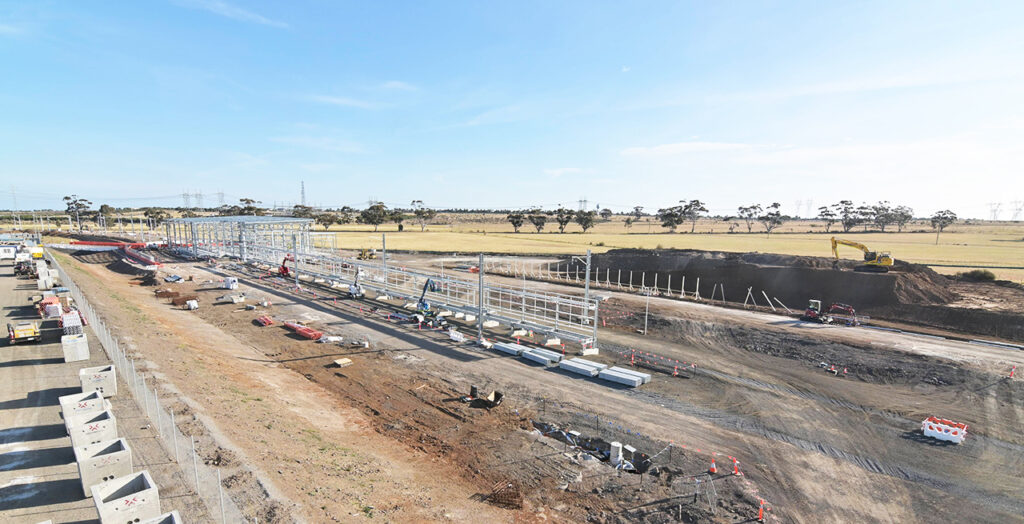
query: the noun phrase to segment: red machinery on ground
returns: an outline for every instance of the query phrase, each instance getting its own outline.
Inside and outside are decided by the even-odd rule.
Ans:
[[[827,310],[823,311],[821,300],[810,300],[807,308],[800,320],[829,324],[844,323],[851,326],[856,326],[860,324],[854,308],[849,305],[841,303],[834,303],[829,306]]]
[[[302,325],[294,322],[285,322],[284,326],[305,338],[312,340],[317,340],[324,336],[322,332]]]
[[[294,261],[293,255],[290,254],[286,255],[278,269],[278,276],[286,278],[290,277],[290,271],[287,265],[287,261]]]

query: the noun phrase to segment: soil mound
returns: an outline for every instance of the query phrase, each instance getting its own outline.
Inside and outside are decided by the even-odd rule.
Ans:
[[[839,269],[834,269],[832,258],[755,253],[710,252],[694,250],[663,250],[655,251],[625,249],[594,255],[593,263],[602,281],[609,277],[608,269],[617,277],[621,269],[623,286],[630,284],[628,273],[632,271],[632,286],[653,285],[656,277],[659,288],[664,289],[671,279],[672,293],[677,293],[685,281],[685,290],[690,293],[697,290],[697,278],[701,280],[700,295],[708,297],[716,283],[724,292],[727,300],[736,301],[746,297],[749,288],[759,303],[764,301],[762,291],[794,308],[802,308],[808,299],[819,299],[826,303],[841,302],[863,309],[910,304],[946,304],[956,299],[957,295],[949,289],[949,280],[924,266],[899,262],[892,272],[883,274],[854,272],[855,261],[840,261]]]

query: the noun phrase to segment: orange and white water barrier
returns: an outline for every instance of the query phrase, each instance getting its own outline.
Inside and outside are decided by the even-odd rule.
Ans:
[[[922,432],[926,436],[941,440],[953,442],[957,444],[963,442],[967,435],[967,424],[957,423],[949,420],[932,417],[928,417],[922,424]]]

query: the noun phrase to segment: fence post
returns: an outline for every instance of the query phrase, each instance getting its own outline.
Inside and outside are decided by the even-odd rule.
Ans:
[[[175,416],[172,409],[171,413],[171,438],[172,438],[175,462],[179,462],[179,457],[177,443],[176,435],[176,431]]]
[[[163,437],[160,408],[158,395],[155,386],[154,388],[154,400],[156,408],[156,418],[158,433],[162,437]]]
[[[196,493],[198,497],[200,495],[199,486],[199,479],[197,461],[197,456],[195,447],[194,436],[190,436],[192,451],[193,458],[194,476],[196,488]]]
[[[218,486],[221,515],[222,519],[221,522],[226,524],[223,493],[223,488],[221,478],[221,471],[218,467],[217,474],[218,472]]]

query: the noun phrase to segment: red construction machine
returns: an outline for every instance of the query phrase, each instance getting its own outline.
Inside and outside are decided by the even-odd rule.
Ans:
[[[804,321],[816,322],[824,324],[835,324],[844,323],[849,326],[861,325],[857,318],[855,309],[849,305],[841,303],[834,303],[829,306],[827,310],[822,311],[822,304],[820,300],[810,300],[807,308],[801,318]]]
[[[278,276],[286,278],[290,277],[291,274],[289,269],[287,266],[287,262],[291,261],[294,262],[294,256],[290,254],[286,255],[277,271]]]

